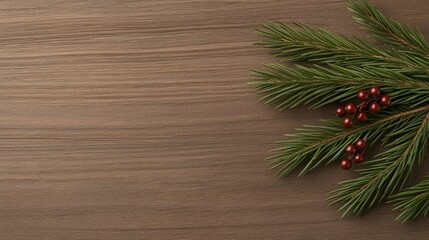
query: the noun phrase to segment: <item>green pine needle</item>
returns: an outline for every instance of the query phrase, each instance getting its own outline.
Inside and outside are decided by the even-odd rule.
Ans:
[[[348,180],[341,183],[342,187],[332,192],[330,199],[332,204],[340,202],[344,205],[339,209],[344,211],[343,216],[350,214],[360,215],[364,213],[372,207],[402,188],[410,179],[413,167],[423,159],[425,154],[429,135],[429,115],[427,115],[428,109],[406,120],[400,128],[402,132],[390,132],[388,137],[397,137],[387,145],[388,150],[376,156],[374,160],[367,162],[367,167],[358,171],[362,175],[355,179]]]
[[[400,210],[401,212],[397,218],[397,220],[404,222],[420,218],[426,217],[428,213],[429,209],[429,178],[426,179],[417,184],[402,191],[391,197],[391,202],[395,202],[395,206],[394,210]]]
[[[250,84],[259,90],[259,93],[264,95],[263,99],[266,103],[276,105],[276,108],[280,109],[296,107],[300,104],[310,105],[310,108],[317,108],[333,102],[350,100],[356,96],[357,91],[374,86],[383,86],[383,91],[387,93],[393,98],[395,102],[413,107],[429,103],[429,98],[425,97],[429,95],[429,81],[416,80],[405,72],[393,71],[386,69],[369,66],[365,67],[357,66],[342,67],[334,64],[330,64],[326,67],[315,65],[309,67],[298,65],[294,67],[290,67],[279,64],[266,64],[267,69],[261,70],[252,70],[251,74],[256,79]]]
[[[384,15],[365,0],[359,1],[351,1],[349,9],[355,14],[354,19],[372,33],[374,38],[396,48],[405,49],[416,51],[424,56],[429,56],[429,44],[421,33],[417,28],[413,28],[408,25],[404,25],[394,20],[389,18]]]
[[[427,74],[429,65],[428,59],[418,53],[411,51],[400,51],[392,48],[386,49],[380,49],[361,39],[352,40],[329,32],[323,29],[314,29],[304,25],[298,24],[291,26],[278,22],[266,22],[262,24],[263,29],[256,31],[267,40],[258,42],[257,45],[261,45],[269,49],[271,54],[278,57],[285,58],[290,61],[306,61],[324,63],[329,63],[346,66],[354,65],[382,67],[393,71],[406,69],[419,73]]]
[[[278,170],[278,176],[284,176],[299,168],[301,176],[319,166],[339,161],[343,154],[344,147],[360,138],[366,137],[368,141],[367,148],[377,144],[384,146],[386,150],[363,164],[359,172],[359,177],[342,182],[337,190],[332,191],[329,198],[330,204],[339,204],[343,215],[361,215],[384,200],[389,199],[396,204],[395,209],[401,211],[398,220],[407,221],[426,216],[429,211],[429,179],[404,190],[411,178],[413,167],[419,164],[425,155],[429,133],[429,44],[418,29],[400,23],[385,16],[365,0],[350,1],[350,9],[355,15],[355,20],[372,33],[374,38],[384,43],[384,48],[377,47],[368,41],[356,38],[352,39],[320,29],[313,28],[299,24],[288,25],[278,22],[264,22],[257,32],[264,39],[256,44],[268,48],[270,54],[300,64],[291,66],[276,63],[266,64],[264,69],[257,69],[250,71],[255,80],[249,84],[257,89],[264,102],[274,105],[278,109],[292,108],[301,105],[306,105],[310,108],[318,108],[334,102],[348,101],[356,97],[357,90],[380,86],[384,94],[389,94],[392,98],[393,104],[378,114],[369,114],[369,122],[356,124],[351,128],[344,128],[339,120],[324,120],[324,125],[303,127],[296,133],[287,135],[288,140],[277,142],[280,146],[270,158],[269,166]]]

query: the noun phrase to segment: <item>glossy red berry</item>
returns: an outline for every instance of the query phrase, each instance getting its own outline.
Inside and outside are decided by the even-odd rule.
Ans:
[[[365,90],[360,90],[357,95],[357,98],[363,101],[367,100],[369,96],[368,92]]]
[[[336,114],[338,117],[342,117],[346,114],[345,109],[343,106],[339,106],[341,107],[337,107],[336,110]]]
[[[370,93],[371,95],[376,97],[380,95],[380,88],[378,87],[374,87],[370,88]]]
[[[348,145],[347,145],[345,149],[345,150],[348,154],[352,155],[356,153],[356,149],[354,145],[352,144]]]
[[[361,153],[356,154],[353,158],[354,162],[358,164],[359,163],[363,162],[364,158],[363,154]]]
[[[353,121],[352,117],[348,116],[344,117],[343,121],[343,125],[346,127],[351,127],[353,125]]]
[[[355,144],[355,146],[357,149],[361,149],[365,148],[366,144],[365,140],[363,139],[358,139]]]
[[[380,100],[381,105],[386,106],[390,105],[391,101],[391,100],[390,96],[386,95],[383,95]]]
[[[381,109],[381,107],[379,103],[377,102],[372,102],[369,107],[369,110],[374,113],[379,113]]]
[[[345,169],[346,170],[351,168],[352,164],[351,160],[347,159],[343,159],[342,161],[341,159],[341,168]]]
[[[347,104],[346,104],[345,108],[345,112],[348,113],[352,114],[355,113],[356,113],[357,109],[356,105],[353,103],[349,103]]]
[[[362,112],[359,112],[357,117],[357,121],[361,122],[365,122],[366,121],[368,116],[366,112],[364,111],[360,111]]]

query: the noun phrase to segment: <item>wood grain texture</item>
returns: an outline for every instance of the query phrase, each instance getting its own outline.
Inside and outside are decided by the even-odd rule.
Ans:
[[[0,239],[304,239],[429,239],[428,219],[404,226],[393,221],[396,215],[387,204],[373,210],[365,217],[340,220],[335,208],[327,207],[324,199],[329,191],[335,189],[337,182],[352,177],[353,173],[339,170],[337,166],[323,168],[299,179],[294,176],[283,179],[276,179],[263,160],[274,146],[273,141],[282,139],[282,135],[305,123],[315,123],[317,119],[331,115],[331,108],[305,112],[303,108],[278,112],[259,103],[254,91],[245,84],[250,80],[247,70],[276,60],[266,54],[265,50],[251,45],[258,40],[253,31],[260,19],[304,22],[348,35],[355,34],[363,36],[347,11],[347,0],[286,0],[282,1],[204,0],[156,0],[124,1],[116,0],[70,1],[2,0],[0,4],[0,191]],[[425,36],[429,37],[429,3],[425,0],[374,0],[375,4],[387,14],[418,26]]]

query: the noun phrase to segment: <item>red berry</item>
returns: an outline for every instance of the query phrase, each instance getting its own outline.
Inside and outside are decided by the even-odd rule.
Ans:
[[[352,103],[347,103],[349,104],[346,104],[345,108],[345,112],[348,113],[352,114],[356,112],[357,110],[357,109],[356,105]]]
[[[352,164],[351,160],[347,159],[343,159],[342,161],[341,159],[341,168],[345,169],[346,170],[351,168]]]
[[[369,95],[367,91],[365,90],[360,90],[357,95],[357,98],[363,101],[366,101],[364,100],[368,99]]]
[[[347,145],[345,149],[346,152],[351,155],[355,154],[356,150],[355,146],[352,144],[348,145]]]
[[[380,104],[377,102],[372,102],[369,107],[370,111],[375,113],[379,113],[381,108]]]
[[[336,110],[336,114],[338,117],[342,117],[346,114],[345,109],[344,107],[340,106],[341,107],[337,107]]]
[[[366,112],[364,111],[360,111],[362,112],[359,112],[357,117],[357,121],[361,122],[365,122],[367,120],[367,116],[368,117]]]
[[[343,121],[343,125],[346,127],[351,127],[353,125],[353,121],[352,117],[348,116],[344,117]]]
[[[365,140],[363,139],[358,139],[355,144],[355,146],[357,149],[361,149],[365,148],[366,144]]]
[[[359,153],[355,155],[353,159],[355,163],[358,163],[356,164],[363,162],[364,158],[363,154]]]
[[[390,96],[386,95],[383,95],[380,100],[381,105],[386,106],[390,105],[391,101],[391,100]]]
[[[371,95],[376,97],[380,95],[380,88],[378,87],[374,87],[370,88],[370,93]]]

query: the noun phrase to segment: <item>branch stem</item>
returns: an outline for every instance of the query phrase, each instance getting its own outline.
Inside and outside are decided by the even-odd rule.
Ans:
[[[386,33],[399,42],[411,49],[418,51],[426,56],[429,56],[429,53],[417,47],[413,44],[410,43],[396,34],[395,34],[389,29],[382,24],[376,19],[366,11],[365,12],[365,16],[369,19],[375,24],[384,30]]]
[[[427,105],[422,107],[408,111],[399,113],[379,120],[375,122],[353,129],[350,130],[337,135],[334,137],[327,139],[324,140],[311,145],[299,151],[295,152],[291,158],[309,150],[336,140],[344,137],[351,134],[367,129],[375,126],[379,124],[397,119],[407,115],[409,115],[421,112],[428,111],[429,113],[429,105]]]
[[[298,41],[291,39],[281,38],[282,41],[289,43],[303,45],[309,47],[313,47],[320,50],[324,50],[329,51],[336,50],[356,56],[362,56],[363,54],[368,57],[373,59],[382,60],[391,63],[397,64],[400,66],[404,66],[411,69],[416,69],[426,73],[429,73],[429,69],[424,68],[416,65],[412,65],[408,64],[407,63],[396,58],[390,58],[385,56],[379,55],[369,54],[365,54],[356,50],[339,47],[331,47],[329,48],[320,44],[314,43],[316,42],[304,41]]]

